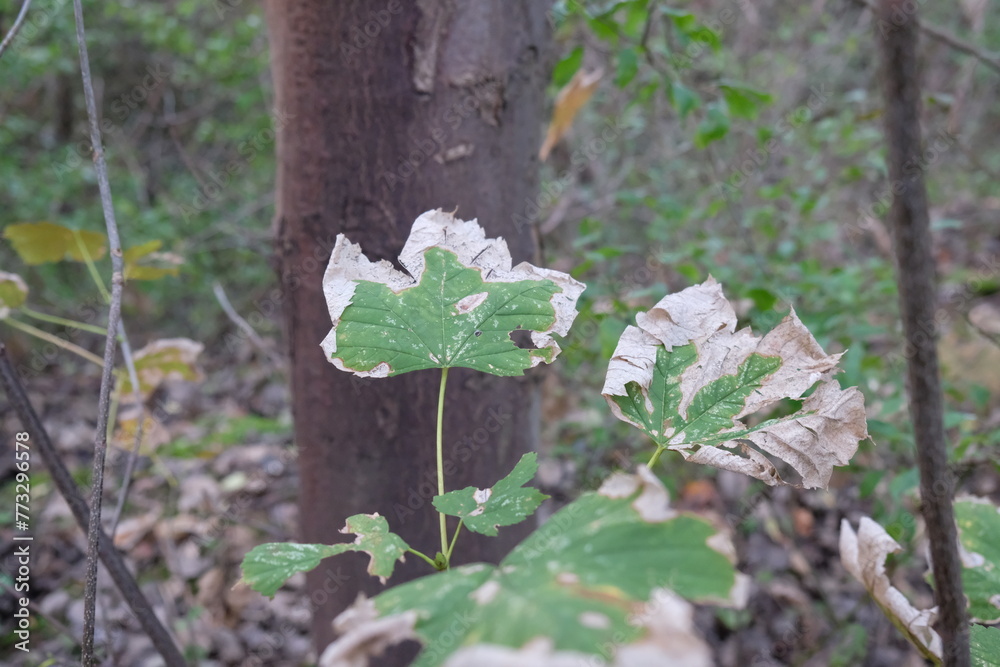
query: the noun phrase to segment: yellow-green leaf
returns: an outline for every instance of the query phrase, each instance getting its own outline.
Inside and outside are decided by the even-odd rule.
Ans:
[[[126,280],[157,280],[167,276],[176,276],[179,272],[179,265],[184,261],[176,254],[158,252],[163,242],[159,240],[154,240],[130,248],[124,251],[123,256],[125,271],[124,276]]]
[[[84,248],[92,260],[97,260],[104,256],[106,248],[105,235],[96,232],[72,229],[53,223],[44,221],[32,223],[19,223],[6,226],[4,230],[4,238],[9,240],[20,257],[26,264],[35,265],[60,261],[67,259],[74,261],[85,261]]]
[[[0,271],[0,320],[9,315],[10,310],[18,308],[23,305],[26,299],[28,291],[28,286],[19,275]]]

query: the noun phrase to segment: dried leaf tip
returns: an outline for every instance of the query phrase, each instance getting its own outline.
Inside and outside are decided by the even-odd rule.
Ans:
[[[786,463],[801,477],[801,485],[810,488],[827,487],[834,466],[847,464],[867,432],[863,396],[855,387],[843,390],[832,380],[841,354],[827,355],[793,311],[764,337],[756,337],[748,328],[736,331],[737,315],[716,281],[710,280],[662,298],[651,310],[636,315],[637,326],[627,326],[610,361],[603,393],[616,417],[648,433],[660,450],[678,450],[687,460],[747,474],[770,485],[785,484],[770,456]],[[750,426],[744,419],[787,398],[804,400],[800,412]],[[819,382],[814,392],[804,399],[802,395]]]

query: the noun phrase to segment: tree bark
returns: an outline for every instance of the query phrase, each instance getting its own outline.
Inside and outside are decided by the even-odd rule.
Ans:
[[[373,259],[396,261],[414,219],[427,209],[444,208],[465,219],[478,218],[488,235],[506,237],[515,260],[530,259],[534,247],[530,228],[518,222],[535,195],[544,93],[549,74],[547,3],[495,0],[460,3],[449,0],[385,1],[269,0],[266,4],[279,131],[276,215],[276,250],[292,371],[293,411],[301,477],[301,537],[304,542],[333,543],[347,539],[337,532],[351,514],[379,512],[414,547],[432,554],[437,550],[437,519],[430,501],[435,493],[434,428],[439,372],[425,371],[388,379],[358,379],[327,362],[318,344],[332,327],[320,283],[337,233],[343,233]],[[538,423],[537,374],[523,378],[498,378],[456,369],[449,379],[444,433],[447,489],[491,485],[536,444]],[[366,572],[368,557],[350,553],[325,562],[308,576],[315,644],[321,650],[333,636],[330,620],[363,592],[371,596],[384,588]],[[526,522],[491,539],[463,531],[454,563],[498,559],[531,530]],[[431,572],[426,564],[413,557],[395,571],[391,585]]]

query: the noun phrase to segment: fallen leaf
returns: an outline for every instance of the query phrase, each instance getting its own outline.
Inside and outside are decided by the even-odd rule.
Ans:
[[[827,487],[834,466],[846,464],[867,434],[863,395],[855,387],[843,390],[831,379],[841,354],[827,356],[793,311],[762,339],[755,336],[748,328],[736,331],[736,315],[717,282],[710,280],[661,299],[650,311],[636,315],[637,326],[627,326],[610,361],[603,393],[616,417],[644,431],[661,448],[680,452],[689,461],[746,474],[770,485],[786,484],[768,454],[790,465],[801,476],[801,485],[808,488]],[[797,413],[750,426],[742,420],[787,398],[797,399],[819,382]]]
[[[196,364],[198,358],[204,347],[201,343],[185,338],[174,338],[154,341],[134,353],[133,357],[139,382],[139,388],[144,401],[160,386],[167,379],[176,380],[201,381],[204,376]],[[122,401],[131,401],[132,386],[128,376],[124,375],[121,383]]]
[[[539,152],[539,160],[545,161],[552,149],[571,127],[573,121],[580,110],[593,95],[599,82],[603,75],[603,70],[599,69],[589,72],[579,69],[572,78],[558,93],[545,140]]]
[[[138,429],[139,416],[142,411],[136,403],[122,404],[119,410],[116,429],[110,442],[113,446],[126,451],[130,451],[134,448]],[[146,410],[143,419],[143,426],[138,450],[140,455],[149,456],[155,452],[158,447],[171,441],[170,433],[163,423]]]

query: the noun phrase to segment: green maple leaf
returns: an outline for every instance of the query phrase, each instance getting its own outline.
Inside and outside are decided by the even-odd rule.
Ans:
[[[385,519],[377,514],[371,515],[358,514],[348,518],[345,527],[339,532],[357,534],[355,542],[330,545],[315,544],[275,543],[259,545],[246,554],[242,564],[242,581],[263,595],[271,596],[294,574],[311,570],[318,566],[323,559],[350,551],[367,552],[371,558],[368,573],[379,577],[383,582],[392,575],[397,560],[401,560],[409,547],[402,538],[388,531],[388,525]]]
[[[433,504],[440,513],[461,518],[465,526],[474,532],[492,536],[497,536],[497,527],[516,524],[532,514],[547,497],[536,489],[523,487],[537,472],[537,453],[531,452],[524,455],[509,475],[498,482],[490,489],[478,489],[472,486],[434,497]]]
[[[502,376],[521,375],[525,369],[554,359],[560,349],[549,334],[565,335],[576,313],[573,307],[584,286],[565,274],[522,263],[512,269],[506,243],[501,239],[488,239],[475,221],[462,221],[440,211],[431,211],[417,219],[399,259],[410,275],[395,270],[388,262],[372,263],[361,254],[361,248],[339,235],[323,282],[334,326],[322,345],[335,366],[362,376],[384,377],[429,368],[466,367]],[[519,348],[510,336],[515,331],[530,332],[534,348]]]
[[[656,633],[642,624],[677,609],[659,598],[665,588],[692,601],[740,605],[745,598],[747,580],[733,569],[733,551],[728,535],[709,520],[670,509],[663,485],[646,469],[638,475],[614,474],[597,492],[585,494],[552,516],[545,524],[516,547],[498,566],[483,564],[465,565],[394,587],[365,602],[373,612],[364,623],[352,628],[342,640],[346,647],[396,617],[405,628],[394,640],[411,637],[425,645],[414,667],[437,667],[463,648],[482,644],[516,650],[543,636],[555,652],[572,652],[576,656],[607,658],[607,646],[621,650]],[[658,664],[676,664],[666,659]]]

